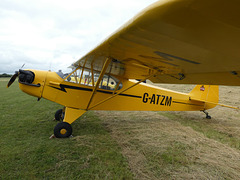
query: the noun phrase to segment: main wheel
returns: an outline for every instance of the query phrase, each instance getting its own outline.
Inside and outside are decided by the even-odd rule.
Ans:
[[[54,129],[54,133],[55,137],[60,138],[65,138],[69,137],[72,133],[72,128],[70,124],[66,122],[61,122],[57,124]]]
[[[61,122],[64,118],[64,114],[62,109],[60,109],[56,111],[55,116],[55,120],[60,121],[61,119]]]

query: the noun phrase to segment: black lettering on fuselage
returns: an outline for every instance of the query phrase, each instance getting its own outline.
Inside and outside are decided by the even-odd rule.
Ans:
[[[143,100],[142,98],[143,103],[147,103],[152,104],[164,106],[171,106],[172,104],[172,97],[170,96],[168,96],[156,94],[149,95],[148,93],[144,93],[143,96]]]
[[[159,98],[161,97],[161,95],[157,95],[157,100],[156,104],[160,103],[159,102]]]
[[[155,94],[153,94],[151,99],[150,104],[153,104],[151,103],[155,104]]]
[[[161,102],[160,105],[164,105],[164,103],[163,103],[165,99],[165,96],[162,95],[162,97],[163,97]]]
[[[143,103],[147,103],[148,102],[148,98],[149,94],[148,93],[144,93],[143,98]]]
[[[166,106],[171,106],[172,98],[173,97],[166,96],[165,105]]]

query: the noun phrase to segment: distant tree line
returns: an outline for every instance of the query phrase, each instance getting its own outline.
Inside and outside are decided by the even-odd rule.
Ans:
[[[0,78],[10,77],[13,76],[5,73],[4,73],[2,74],[0,74]]]

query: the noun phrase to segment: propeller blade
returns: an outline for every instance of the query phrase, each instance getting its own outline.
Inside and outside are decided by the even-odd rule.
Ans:
[[[20,69],[22,69],[25,65],[25,63],[24,63]]]
[[[18,76],[19,74],[19,72],[14,72],[16,73],[12,76],[7,85],[7,88],[10,87],[10,86],[15,80]]]

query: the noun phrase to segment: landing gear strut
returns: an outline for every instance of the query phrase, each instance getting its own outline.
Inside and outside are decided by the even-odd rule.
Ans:
[[[70,124],[71,124],[78,118],[86,112],[86,110],[77,109],[66,107],[61,110],[63,111],[59,110],[56,113],[56,119],[59,118],[60,120],[61,116],[63,120],[64,121],[57,124],[54,129],[54,135],[51,136],[50,139],[55,138],[53,137],[60,138],[67,138],[71,136],[72,134],[72,128]]]
[[[203,110],[203,113],[207,114],[206,115],[206,119],[211,119],[211,117],[207,111]]]

